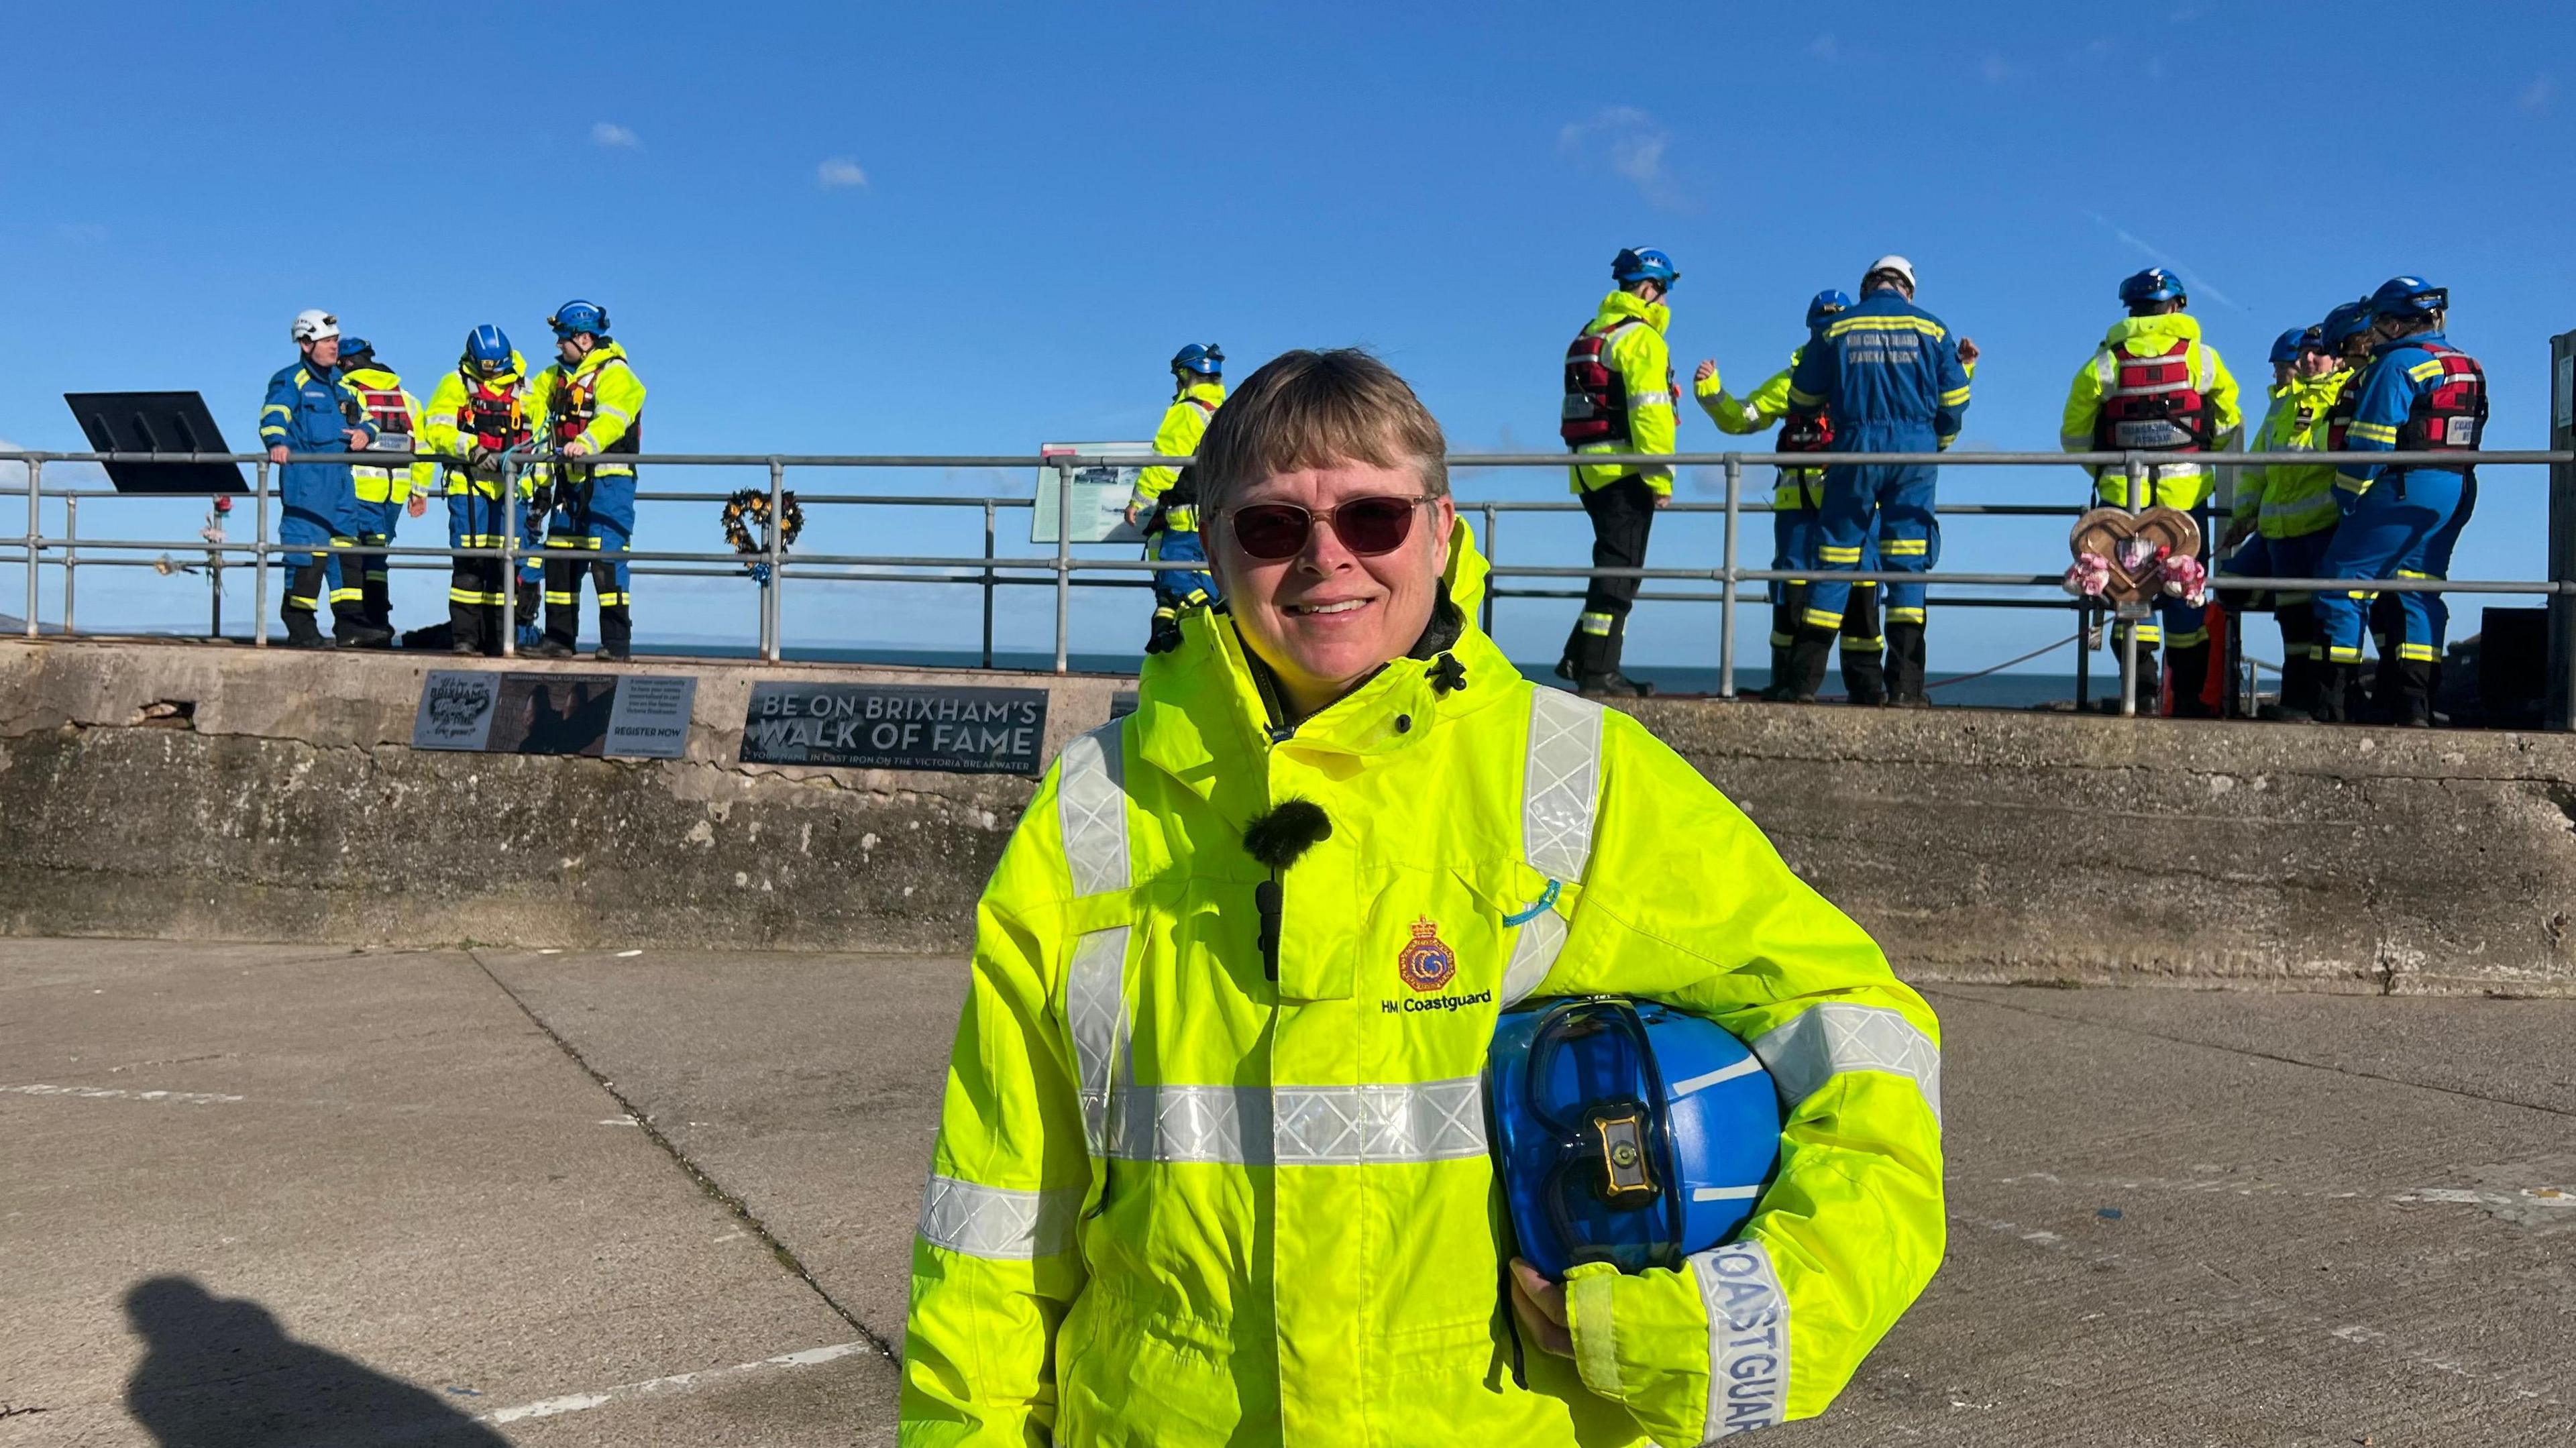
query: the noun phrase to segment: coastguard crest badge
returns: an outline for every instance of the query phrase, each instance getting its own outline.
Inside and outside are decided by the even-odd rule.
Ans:
[[[1437,925],[1426,917],[1418,917],[1411,927],[1411,939],[1399,955],[1398,966],[1400,977],[1410,988],[1419,993],[1435,992],[1449,985],[1458,973],[1454,951],[1438,938]]]

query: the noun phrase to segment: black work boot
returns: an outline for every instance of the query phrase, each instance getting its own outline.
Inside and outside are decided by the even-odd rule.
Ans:
[[[1926,660],[1926,624],[1914,622],[1891,622],[1886,629],[1888,703],[1899,708],[1929,708],[1931,703],[1925,688]]]
[[[2433,725],[2434,663],[2422,660],[2401,660],[2396,667],[2394,679],[2395,693],[2390,722],[2402,727],[2429,728]]]
[[[479,656],[483,651],[485,606],[451,600],[449,621],[451,632],[450,653]]]
[[[2206,703],[2202,696],[2213,655],[2212,645],[2205,642],[2197,645],[2178,646],[2170,650],[2169,658],[2173,679],[2173,718],[2218,718],[2218,711]]]
[[[2356,688],[2357,664],[2329,661],[2320,666],[2317,695],[2313,716],[2316,721],[2327,723],[2350,723],[2352,695]]]
[[[1877,707],[1890,703],[1883,651],[1854,650],[1846,641],[1840,653],[1841,675],[1850,704],[1866,707]]]
[[[1153,616],[1145,653],[1151,655],[1168,652],[1178,647],[1183,640],[1175,612],[1158,609]]]
[[[362,649],[390,649],[393,642],[392,629],[369,622],[362,602],[351,601],[333,603],[334,624],[333,636],[338,647]]]
[[[598,660],[616,662],[628,660],[631,656],[631,614],[629,606],[621,604],[602,608],[600,612],[601,642],[593,657]]]
[[[1770,650],[1769,682],[1758,692],[1757,697],[1766,701],[1785,701],[1791,697],[1788,679],[1790,668],[1790,649],[1776,646]]]
[[[282,618],[286,631],[285,646],[290,648],[309,649],[327,648],[331,645],[319,628],[315,610],[308,607],[296,607],[291,604],[282,610]]]
[[[2131,693],[2136,702],[2135,711],[2139,717],[2155,717],[2161,713],[2161,695],[2162,675],[2158,651],[2155,647],[2141,643],[2136,649],[2135,672],[2129,683]]]
[[[1652,682],[1634,680],[1615,669],[1606,672],[1586,675],[1577,680],[1578,692],[1587,696],[1644,697],[1653,695],[1656,687]]]
[[[544,608],[544,636],[534,647],[525,651],[530,657],[550,659],[572,658],[576,652],[579,614],[578,595],[576,591],[573,603],[559,603],[549,598]]]
[[[2280,696],[2271,717],[2284,722],[2311,722],[2316,716],[2321,664],[2314,658],[2304,655],[2291,655],[2283,661]]]
[[[1834,631],[1803,624],[1790,647],[1784,676],[1789,700],[1796,703],[1814,703],[1822,686],[1837,635]]]

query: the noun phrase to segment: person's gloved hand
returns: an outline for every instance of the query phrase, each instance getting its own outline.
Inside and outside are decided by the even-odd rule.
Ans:
[[[1515,1257],[1510,1264],[1513,1306],[1522,1331],[1543,1350],[1566,1358],[1574,1355],[1564,1284],[1550,1281],[1528,1263]]]

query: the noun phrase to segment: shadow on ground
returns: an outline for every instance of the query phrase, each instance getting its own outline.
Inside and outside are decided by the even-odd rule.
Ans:
[[[125,1312],[147,1351],[125,1387],[128,1410],[162,1448],[271,1448],[353,1442],[455,1445],[459,1448],[506,1448],[507,1440],[432,1392],[285,1333],[268,1309],[248,1299],[216,1297],[190,1277],[162,1276],[139,1282],[124,1297]]]

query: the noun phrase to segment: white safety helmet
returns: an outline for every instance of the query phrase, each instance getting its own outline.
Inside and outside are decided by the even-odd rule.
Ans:
[[[322,339],[339,337],[340,331],[337,317],[319,309],[308,309],[297,313],[291,327],[291,339],[300,346]]]
[[[1864,283],[1869,276],[1885,271],[1900,276],[1909,290],[1917,285],[1912,263],[1902,255],[1888,254],[1871,263],[1864,273]]]

